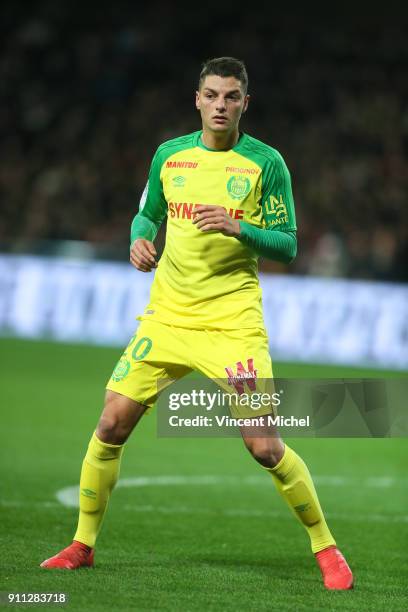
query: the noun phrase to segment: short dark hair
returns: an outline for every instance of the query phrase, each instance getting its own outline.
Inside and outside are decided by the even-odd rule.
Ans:
[[[218,58],[209,59],[203,63],[199,79],[199,90],[205,78],[210,75],[215,75],[223,77],[234,77],[241,82],[242,88],[245,95],[248,88],[248,74],[244,62],[232,57],[220,57]]]

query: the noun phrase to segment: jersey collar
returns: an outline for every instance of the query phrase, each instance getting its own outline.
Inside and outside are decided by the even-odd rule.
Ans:
[[[212,149],[206,146],[202,141],[202,130],[197,132],[196,146],[197,146],[206,151],[211,152],[218,153],[222,153],[230,151],[239,151],[243,144],[246,139],[246,134],[242,132],[239,133],[239,137],[238,141],[234,147],[230,149],[224,150]]]

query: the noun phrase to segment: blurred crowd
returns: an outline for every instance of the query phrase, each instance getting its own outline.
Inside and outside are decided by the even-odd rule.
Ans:
[[[199,117],[194,106],[194,93],[201,63],[210,56],[233,55],[245,60],[249,72],[251,104],[241,129],[279,149],[291,170],[299,228],[299,255],[286,271],[292,273],[400,281],[407,281],[408,187],[408,51],[404,27],[399,20],[357,19],[355,23],[323,23],[300,15],[277,19],[261,10],[254,14],[218,12],[214,14],[176,9],[174,3],[150,3],[142,8],[135,4],[102,4],[97,11],[74,1],[19,3],[5,0],[1,6],[0,103],[0,248],[13,251],[56,240],[85,241],[114,249],[126,258],[128,251],[130,223],[138,208],[154,149],[164,140],[199,129]],[[280,270],[279,266],[264,261],[263,270]]]

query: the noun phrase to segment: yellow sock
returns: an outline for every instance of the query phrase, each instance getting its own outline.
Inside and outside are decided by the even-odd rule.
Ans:
[[[124,445],[107,444],[98,439],[95,432],[89,444],[87,452],[83,462],[80,481],[79,503],[80,507],[78,526],[74,539],[93,548],[101,526],[104,515],[111,492],[118,479],[121,457]]]
[[[310,537],[313,554],[336,543],[329,530],[324,517],[317,495],[309,470],[303,461],[292,449],[285,445],[284,455],[278,464],[273,468],[266,468],[271,475],[278,490],[300,522],[304,525]]]

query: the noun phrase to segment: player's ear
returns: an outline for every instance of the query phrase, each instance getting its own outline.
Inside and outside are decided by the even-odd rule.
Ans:
[[[195,104],[196,102],[196,107],[199,111],[200,109],[200,95],[199,91],[196,91],[196,99]]]
[[[244,104],[242,113],[245,113],[248,107],[248,106],[250,99],[250,95],[245,95],[244,100]]]

